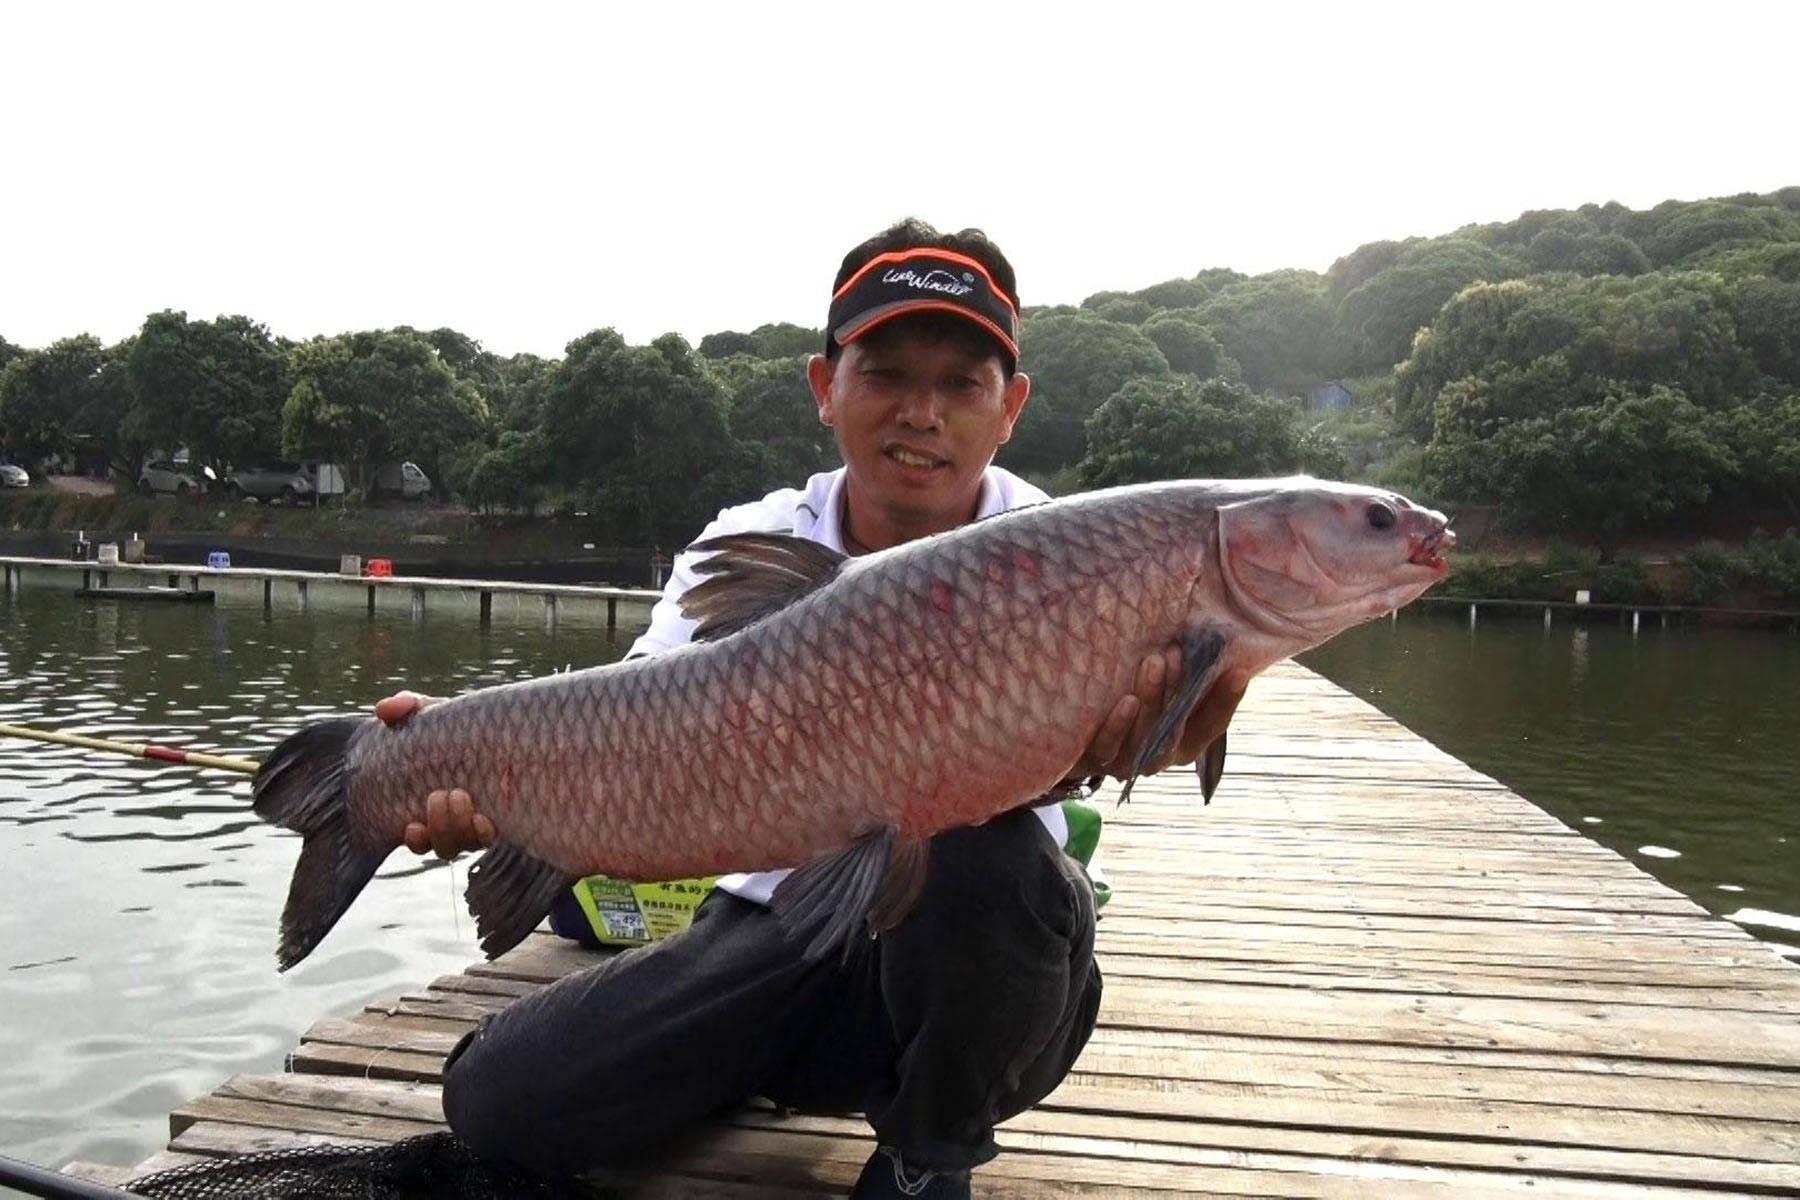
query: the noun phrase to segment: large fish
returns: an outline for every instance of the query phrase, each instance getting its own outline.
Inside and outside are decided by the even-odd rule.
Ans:
[[[947,828],[978,823],[1048,793],[1072,770],[1145,656],[1174,642],[1182,648],[1182,672],[1136,763],[1157,762],[1196,710],[1212,742],[1198,766],[1208,799],[1222,769],[1225,727],[1251,676],[1279,660],[1410,601],[1445,574],[1446,519],[1389,491],[1298,478],[1239,482],[1176,482],[1123,488],[1044,503],[854,560],[786,534],[733,535],[698,544],[706,580],[685,594],[684,610],[700,622],[695,644],[663,655],[475,691],[423,710],[396,729],[370,718],[327,720],[302,729],[276,747],[253,781],[256,813],[305,836],[281,922],[281,968],[303,960],[351,903],[435,789],[467,788],[500,837],[471,870],[467,894],[486,953],[498,954],[524,938],[571,881],[592,873],[643,881],[800,865],[775,894],[775,909],[815,955],[898,921],[923,883],[928,838]]]

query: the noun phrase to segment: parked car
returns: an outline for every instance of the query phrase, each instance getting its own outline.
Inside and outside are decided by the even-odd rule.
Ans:
[[[0,463],[0,487],[12,487],[21,488],[28,487],[30,483],[29,473],[23,468],[11,463]]]
[[[304,467],[293,463],[277,462],[264,465],[236,468],[227,474],[224,484],[226,492],[234,498],[253,498],[264,503],[279,501],[287,505],[309,500],[314,496],[314,484],[310,473]]]
[[[214,476],[210,468],[196,467],[190,463],[180,463],[166,459],[148,461],[140,470],[136,483],[137,489],[142,495],[168,494],[183,498],[195,497],[207,491]]]
[[[376,471],[369,489],[369,497],[394,496],[404,499],[422,499],[431,492],[432,482],[427,474],[412,461],[382,464]]]

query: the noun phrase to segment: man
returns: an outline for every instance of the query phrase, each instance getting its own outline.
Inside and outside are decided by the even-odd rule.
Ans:
[[[640,1160],[701,1119],[757,1095],[802,1111],[864,1112],[879,1139],[851,1197],[969,1197],[971,1169],[995,1156],[994,1125],[1042,1100],[1065,1076],[1094,1027],[1102,986],[1093,958],[1094,901],[1086,873],[1059,845],[1062,812],[1054,806],[1020,810],[932,840],[926,888],[910,914],[846,961],[807,962],[766,906],[784,871],[725,877],[685,933],[614,958],[511,1005],[462,1040],[444,1067],[444,1106],[451,1127],[477,1151],[554,1173]],[[1018,298],[1010,263],[979,230],[947,235],[909,219],[853,249],[841,265],[830,306],[825,350],[806,369],[821,421],[833,430],[845,466],[721,514],[702,536],[752,530],[790,532],[853,555],[885,549],[1047,497],[990,461],[1011,435],[1030,394],[1030,379],[1018,371]],[[1174,647],[1142,662],[1133,694],[1122,697],[1070,775],[1121,774],[1146,735],[1180,663]],[[408,846],[446,856],[492,842],[495,830],[464,792],[432,793],[426,823],[408,829]],[[679,596],[697,581],[693,556],[682,555],[634,655],[662,652],[688,642],[694,624],[680,615]],[[428,700],[403,692],[376,707],[393,724]],[[1200,748],[1191,728],[1169,757],[1191,762]]]

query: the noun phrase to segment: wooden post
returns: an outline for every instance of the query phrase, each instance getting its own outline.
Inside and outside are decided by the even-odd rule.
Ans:
[[[1477,605],[1471,602],[1468,612],[1468,620],[1469,626],[1472,630],[1476,626],[1477,614]]]
[[[307,610],[308,604],[308,581],[304,579],[297,580],[299,610],[303,612]]]
[[[84,567],[82,577],[82,587],[84,591],[91,588],[91,571]]]
[[[180,577],[179,573],[171,572],[167,574],[167,586],[173,590],[179,586]]]
[[[491,623],[492,601],[492,591],[483,590],[479,594],[479,623],[482,628],[488,628]]]
[[[616,630],[617,620],[617,597],[607,597],[607,629],[609,634]]]
[[[422,619],[425,613],[425,589],[421,586],[414,586],[411,590],[411,614],[413,619],[417,620]]]
[[[1543,626],[1545,630],[1550,630],[1552,623],[1552,611],[1547,605],[1543,612]]]
[[[543,597],[545,626],[547,630],[554,631],[557,615],[557,597],[553,594],[545,594]]]
[[[263,601],[263,608],[266,613],[272,610],[272,576],[264,576],[262,583]]]
[[[376,596],[377,590],[376,585],[371,583],[367,587],[367,611],[368,615],[373,616],[376,610]]]
[[[10,599],[15,589],[12,563],[0,564],[0,570],[3,570],[4,578],[3,587],[0,587],[0,591]]]

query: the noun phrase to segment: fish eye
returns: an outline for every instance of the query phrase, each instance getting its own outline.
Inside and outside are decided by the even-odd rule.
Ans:
[[[1391,506],[1380,502],[1373,502],[1368,506],[1366,514],[1369,525],[1376,530],[1387,530],[1393,528],[1397,523],[1397,514]]]

